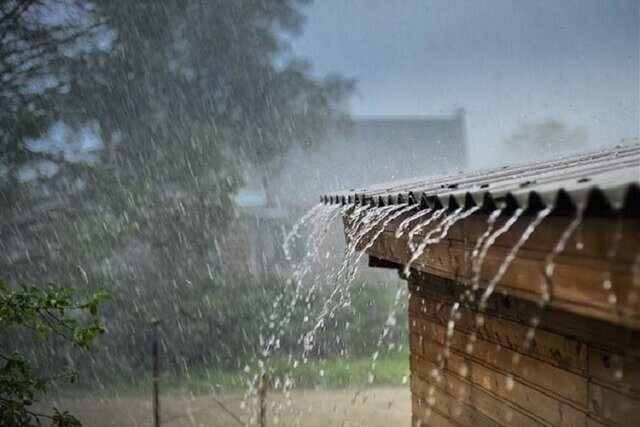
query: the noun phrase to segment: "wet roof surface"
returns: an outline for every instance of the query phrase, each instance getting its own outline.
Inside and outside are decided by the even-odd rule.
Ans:
[[[640,144],[637,138],[613,148],[584,154],[563,157],[549,161],[520,165],[461,172],[446,176],[434,176],[386,183],[361,189],[351,189],[321,196],[321,201],[325,203],[367,203],[375,205],[383,205],[403,203],[418,203],[425,208],[451,208],[480,206],[484,209],[507,208],[523,208],[529,210],[538,210],[551,205],[558,211],[579,209],[593,214],[620,211],[632,216],[639,216],[640,206]]]

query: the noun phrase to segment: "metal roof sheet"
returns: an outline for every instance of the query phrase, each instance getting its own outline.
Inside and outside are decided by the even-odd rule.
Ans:
[[[552,205],[556,211],[582,210],[592,214],[619,211],[631,216],[640,216],[640,145],[637,138],[612,148],[591,153],[569,156],[543,162],[463,172],[446,176],[432,176],[403,181],[392,182],[361,189],[352,189],[322,196],[321,201],[325,203],[350,203],[380,205],[403,203],[418,203],[422,206],[436,209],[478,206],[490,211],[497,207],[536,210]]]

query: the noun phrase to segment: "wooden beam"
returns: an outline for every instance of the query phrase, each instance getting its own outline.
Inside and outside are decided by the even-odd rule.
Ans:
[[[549,284],[551,295],[548,305],[578,314],[633,328],[640,329],[640,283],[638,259],[640,252],[640,220],[633,218],[618,219],[598,218],[586,218],[568,240],[564,251],[554,258],[555,268]],[[495,292],[511,295],[529,301],[542,304],[542,287],[547,282],[544,274],[547,258],[573,219],[564,217],[548,217],[541,223],[522,247],[495,288]],[[454,224],[445,238],[429,247],[412,265],[413,270],[426,272],[466,285],[473,284],[472,253],[478,239],[487,229],[487,215],[473,215]],[[401,216],[388,224],[367,252],[378,264],[404,266],[412,256],[408,243],[408,232],[396,239],[395,231],[405,216]],[[484,289],[498,272],[505,259],[531,222],[532,217],[522,217],[490,247],[480,269],[479,286]],[[419,243],[440,225],[440,219],[415,235],[414,243]],[[374,228],[359,244],[360,250],[379,229]],[[500,228],[509,217],[497,219],[494,230]]]

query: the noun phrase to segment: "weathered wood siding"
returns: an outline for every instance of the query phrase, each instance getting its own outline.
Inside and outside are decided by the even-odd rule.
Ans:
[[[453,305],[468,288],[449,279],[414,271],[409,278],[410,297],[409,306],[413,417],[414,426],[518,426],[541,425],[565,426],[636,425],[640,424],[640,335],[638,331],[554,308],[541,309],[539,305],[513,296],[494,294],[482,316],[484,321],[480,327],[476,321],[476,304],[462,305],[452,334],[447,339],[447,328]],[[449,355],[445,357],[445,343],[449,344]],[[525,349],[528,333],[530,345]]]
[[[555,270],[550,284],[551,298],[550,305],[573,313],[602,319],[608,322],[640,329],[640,274],[638,262],[640,251],[640,221],[636,218],[586,218],[569,240],[564,251],[555,258]],[[528,301],[538,302],[541,298],[541,285],[545,279],[543,274],[547,257],[572,219],[567,217],[548,217],[538,227],[522,247],[495,289]],[[415,269],[469,284],[473,275],[471,269],[471,253],[478,239],[487,230],[487,216],[474,215],[453,225],[441,242],[432,245],[414,264]],[[533,218],[524,216],[520,219],[491,246],[482,265],[479,285],[483,287],[494,278],[506,256],[520,238]],[[407,232],[400,238],[395,237],[395,229],[406,216],[393,220],[366,252],[373,257],[403,265],[412,257],[407,242]],[[420,243],[426,235],[439,227],[439,219],[415,236],[415,242]],[[504,214],[495,224],[494,230],[500,228],[509,216]],[[608,289],[603,284],[608,277],[612,286]]]
[[[548,256],[574,218],[559,216],[547,217],[523,245],[497,285],[482,314],[483,322],[477,323],[479,297],[498,272],[507,256],[532,221],[532,216],[523,216],[491,245],[481,265],[475,302],[463,304],[453,330],[449,329],[452,307],[473,284],[472,253],[478,239],[487,229],[487,215],[473,215],[452,225],[441,241],[435,242],[414,262],[409,276],[413,418],[415,425],[512,426],[544,425],[563,426],[640,425],[640,221],[636,218],[585,218],[555,260],[555,268],[549,281],[544,274]],[[401,268],[411,259],[407,233],[397,238],[395,232],[405,216],[388,223],[385,230],[373,229],[370,236],[378,236],[371,246],[367,237],[361,240],[359,250],[365,247],[373,265]],[[416,246],[427,237],[441,234],[444,215],[414,237]],[[550,287],[550,300],[542,305],[543,286],[545,282]],[[501,227],[510,215],[504,214],[495,223],[494,231]]]

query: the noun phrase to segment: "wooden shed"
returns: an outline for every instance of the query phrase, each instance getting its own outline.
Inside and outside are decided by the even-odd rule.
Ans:
[[[347,239],[369,255],[369,266],[397,269],[408,282],[411,365],[412,419],[415,426],[508,426],[559,425],[563,426],[640,425],[640,145],[635,141],[613,149],[535,164],[491,169],[392,184],[322,196],[322,202],[343,204]]]

